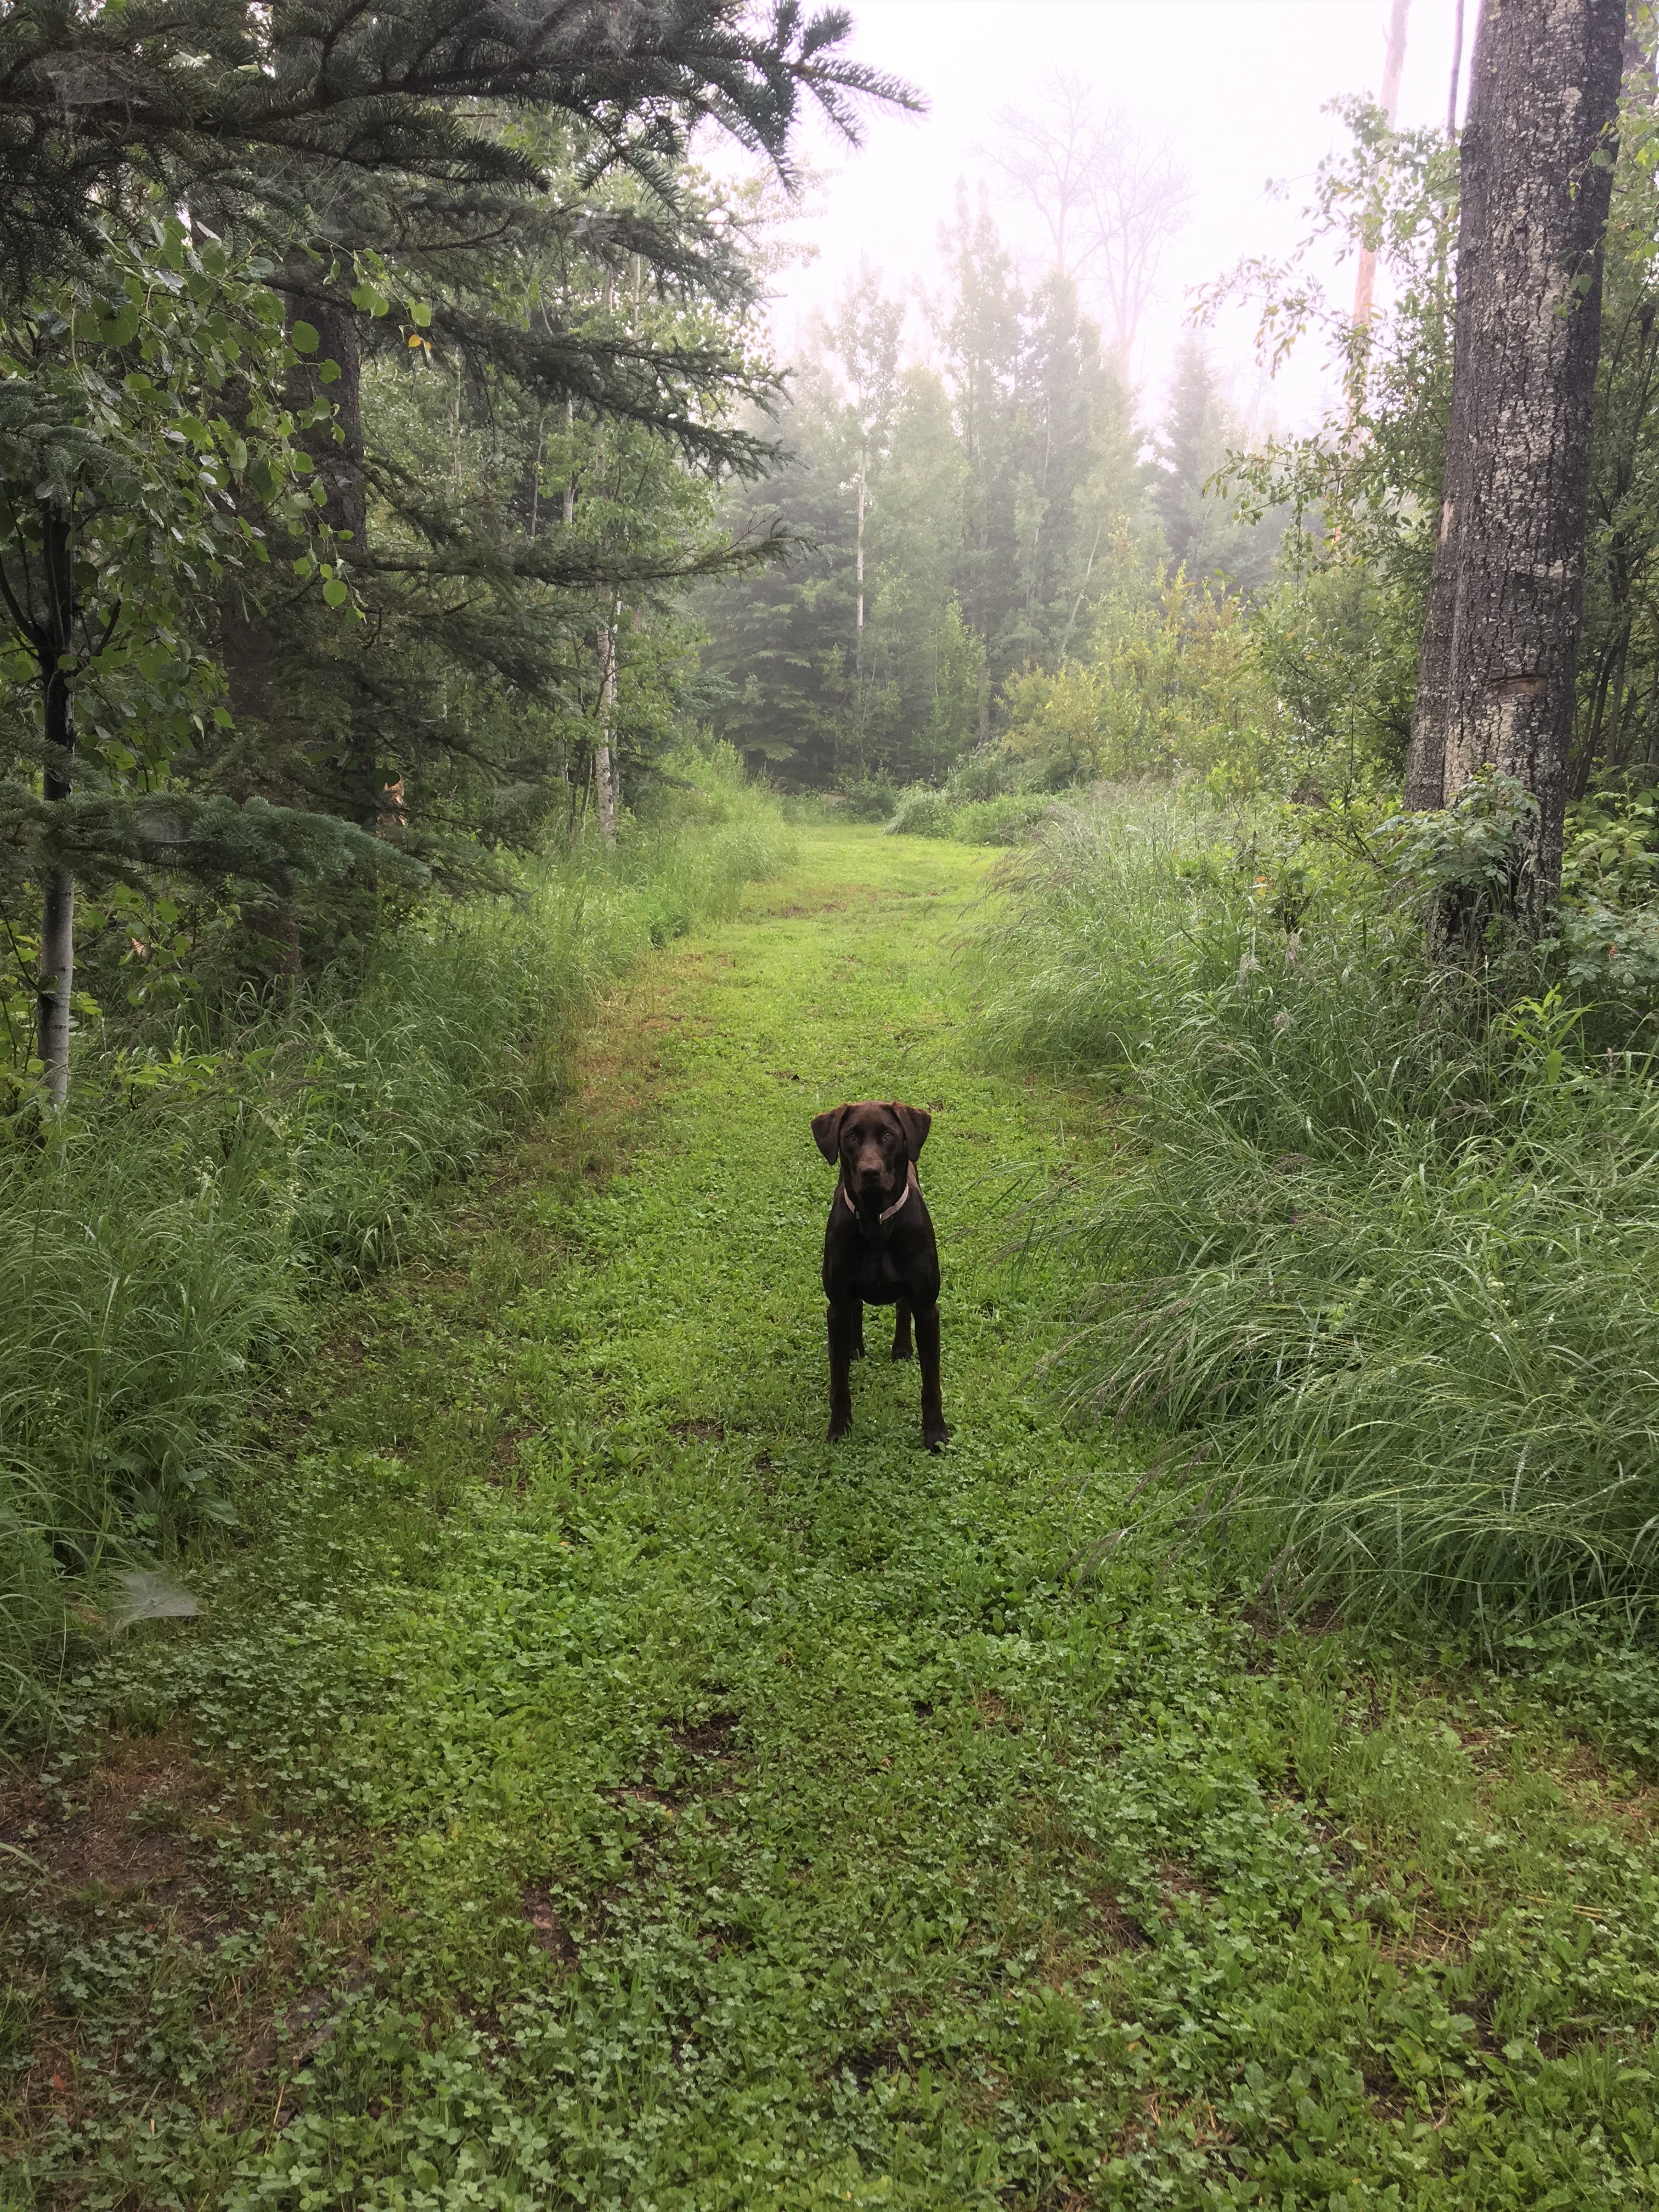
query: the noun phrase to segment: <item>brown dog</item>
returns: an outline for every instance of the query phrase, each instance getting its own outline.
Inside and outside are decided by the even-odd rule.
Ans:
[[[830,1384],[830,1442],[836,1442],[852,1426],[849,1362],[863,1354],[863,1304],[895,1304],[896,1310],[892,1359],[909,1360],[913,1317],[921,1370],[922,1433],[927,1449],[937,1451],[949,1438],[940,1395],[939,1295],[940,1273],[934,1231],[917,1181],[915,1163],[932,1125],[928,1112],[903,1103],[863,1103],[843,1105],[812,1118],[812,1133],[824,1158],[841,1170],[826,1230],[822,1283],[827,1297]]]

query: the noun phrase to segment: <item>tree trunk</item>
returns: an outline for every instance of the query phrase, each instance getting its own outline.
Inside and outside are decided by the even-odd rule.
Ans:
[[[1534,919],[1558,891],[1583,586],[1589,459],[1601,318],[1601,245],[1608,208],[1626,0],[1489,0],[1478,32],[1463,149],[1452,398],[1439,533],[1429,598],[1407,790],[1407,805],[1445,805],[1484,765],[1512,777],[1538,800],[1538,817],[1522,831],[1520,905]]]
[[[1464,0],[1455,0],[1452,61],[1449,81],[1445,136],[1449,143],[1455,139],[1457,100],[1462,68],[1465,12]]]
[[[60,664],[72,650],[76,607],[73,537],[69,519],[54,507],[42,507],[43,562],[46,615],[39,634],[39,659],[43,684],[45,752],[43,793],[47,802],[65,802],[72,793],[75,734],[69,676]],[[48,1097],[54,1109],[63,1109],[68,1096],[70,1007],[73,980],[75,882],[69,868],[52,868],[43,882],[36,1036]]]
[[[866,444],[861,441],[856,487],[855,574],[856,595],[854,673],[854,706],[856,734],[860,771],[863,775],[864,733],[865,531],[866,504]]]
[[[1407,26],[1410,0],[1393,0],[1386,45],[1381,103],[1389,128],[1393,128],[1397,111],[1400,85],[1407,46]],[[1357,270],[1353,321],[1357,328],[1367,328],[1372,319],[1376,258],[1375,249],[1362,245]]]
[[[620,601],[617,603],[612,621],[599,626],[596,640],[599,663],[600,684],[598,707],[598,734],[595,750],[595,781],[599,830],[606,845],[614,845],[616,834],[616,795],[612,760],[611,728],[616,694],[617,628],[620,614]]]

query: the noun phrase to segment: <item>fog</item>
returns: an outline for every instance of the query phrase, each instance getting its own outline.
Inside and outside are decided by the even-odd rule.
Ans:
[[[831,307],[864,260],[881,272],[888,291],[916,298],[939,285],[939,226],[951,217],[959,180],[974,200],[983,181],[1002,234],[1031,275],[1050,260],[1042,227],[994,163],[1005,110],[1038,111],[1057,71],[1079,78],[1103,108],[1122,110],[1146,143],[1166,143],[1191,183],[1188,219],[1166,252],[1131,362],[1146,410],[1156,416],[1176,349],[1199,289],[1245,256],[1286,254],[1304,232],[1301,213],[1318,163],[1344,137],[1326,104],[1340,94],[1379,94],[1389,0],[855,0],[854,52],[913,83],[929,103],[927,115],[873,114],[861,147],[849,153],[821,128],[807,135],[803,150],[818,173],[789,233],[807,258],[779,273],[773,310],[774,340],[785,358],[799,352],[814,313]],[[1316,343],[1305,347],[1269,387],[1254,361],[1252,319],[1229,312],[1207,340],[1237,404],[1253,419],[1304,425],[1319,413],[1330,379]],[[1413,0],[1397,117],[1400,125],[1444,125],[1454,49],[1455,0]],[[906,339],[913,355],[927,352],[926,316],[912,312]],[[1469,0],[1462,75],[1466,80],[1475,7]],[[1338,297],[1353,281],[1332,270]]]

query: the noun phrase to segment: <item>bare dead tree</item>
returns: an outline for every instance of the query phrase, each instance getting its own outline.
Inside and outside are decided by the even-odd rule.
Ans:
[[[1090,173],[1101,151],[1102,129],[1090,88],[1073,72],[1049,71],[1042,81],[1043,110],[1036,114],[1007,107],[997,118],[1003,143],[992,153],[991,160],[1033,208],[1048,231],[1055,266],[1077,276],[1097,249],[1097,242],[1087,234],[1085,220],[1090,209]]]
[[[1091,280],[1102,297],[1120,364],[1127,378],[1141,318],[1154,293],[1159,269],[1168,246],[1185,225],[1191,197],[1188,178],[1166,146],[1148,144],[1121,117],[1115,117],[1103,136],[1103,142],[1089,173],[1088,231],[1094,247]]]
[[[1188,179],[1166,145],[1147,143],[1120,111],[1097,109],[1087,84],[1068,72],[1054,72],[1044,80],[1042,108],[1036,113],[1006,109],[999,119],[1004,142],[991,159],[1036,213],[1048,232],[1055,263],[1099,304],[1113,346],[1127,374],[1141,317],[1153,293],[1164,253],[1185,223],[1190,197]]]

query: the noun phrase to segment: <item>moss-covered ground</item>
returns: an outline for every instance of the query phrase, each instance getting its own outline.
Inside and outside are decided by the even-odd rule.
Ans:
[[[457,1195],[428,1250],[336,1314],[327,1355],[274,1390],[234,1555],[198,1576],[203,1617],[136,1628],[69,1688],[66,1733],[39,1775],[11,1778],[0,1826],[5,2206],[790,2208],[816,2206],[1616,2207],[1659,2200],[1659,1888],[1647,1784],[1483,1678],[1259,1620],[1170,1532],[1142,1524],[1127,1447],[1059,1424],[1036,1372],[1075,1303],[1061,1256],[1018,1256],[1018,1206],[1101,1146],[1096,1104],[981,1064],[957,944],[985,888],[983,854],[852,830],[806,833],[796,872],[750,894],[739,920],[656,956],[605,1009],[566,1106]],[[944,1239],[947,1453],[921,1449],[915,1370],[873,1356],[855,1370],[854,1436],[828,1451],[818,1258],[830,1179],[806,1129],[818,1108],[863,1095],[908,1097],[935,1117],[921,1171]]]

